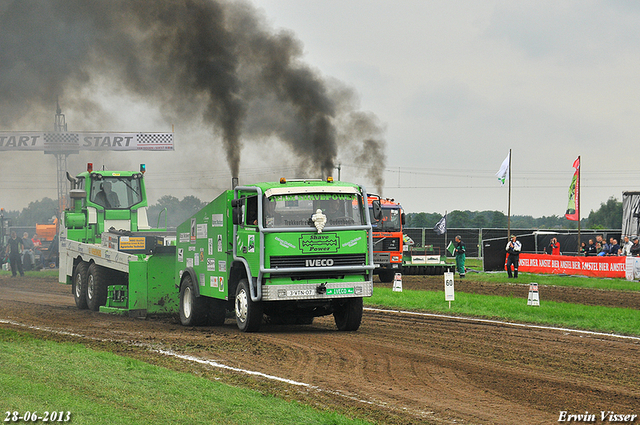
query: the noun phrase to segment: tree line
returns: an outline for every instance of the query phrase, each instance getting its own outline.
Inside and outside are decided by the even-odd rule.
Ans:
[[[194,196],[186,196],[181,200],[173,196],[165,195],[158,200],[155,204],[149,206],[147,214],[149,223],[151,227],[176,227],[204,207],[208,203],[202,201]],[[41,200],[29,203],[28,206],[21,211],[4,211],[3,215],[5,219],[9,219],[10,226],[25,227],[32,227],[38,224],[50,224],[58,215],[58,201],[46,197]]]
[[[507,228],[509,217],[500,211],[465,211],[455,210],[448,213],[446,224],[448,228]],[[590,229],[620,229],[622,225],[622,203],[611,196],[606,202],[601,203],[600,208],[595,211],[591,210],[588,216],[580,221],[581,228]],[[535,218],[531,216],[519,215],[511,215],[511,228],[538,229],[577,229],[577,222],[568,220],[563,216],[552,215]],[[433,228],[443,216],[438,213],[407,213],[405,227],[424,228]]]
[[[186,196],[181,200],[173,196],[165,195],[148,208],[148,216],[149,224],[153,227],[164,227],[175,228],[205,206],[207,203],[194,196]],[[507,228],[507,216],[499,211],[465,211],[455,210],[447,213],[447,228]],[[32,202],[21,211],[4,211],[4,217],[11,220],[11,226],[35,226],[35,224],[47,224],[57,215],[58,201],[46,197],[41,200]],[[581,220],[581,227],[592,229],[618,229],[622,227],[622,203],[611,196],[606,202],[601,203],[600,208]],[[563,216],[545,216],[537,218],[530,216],[515,215],[511,217],[511,228],[546,229],[577,229],[577,222],[568,220]],[[424,228],[433,228],[442,217],[439,213],[407,213],[405,227]]]

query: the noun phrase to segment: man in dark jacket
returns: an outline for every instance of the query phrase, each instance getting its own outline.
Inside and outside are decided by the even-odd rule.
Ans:
[[[597,249],[594,243],[593,239],[589,239],[589,243],[586,249],[586,250],[585,256],[596,256],[597,254]]]
[[[11,264],[12,277],[16,277],[18,271],[22,277],[24,273],[22,265],[21,255],[24,248],[23,243],[21,238],[17,238],[17,235],[15,231],[11,231],[11,237],[7,243],[6,252],[9,256],[10,266]]]
[[[521,243],[517,239],[515,235],[511,235],[510,241],[507,243],[506,250],[508,254],[508,258],[506,264],[507,272],[509,278],[517,278],[518,276],[519,255],[521,251]],[[511,268],[513,265],[513,277]]]
[[[633,239],[633,244],[630,249],[631,256],[640,256],[640,244],[637,236],[634,236]]]
[[[461,238],[458,234],[455,238],[456,245],[455,249],[456,263],[456,268],[461,278],[465,276],[465,272],[466,250],[465,245]]]

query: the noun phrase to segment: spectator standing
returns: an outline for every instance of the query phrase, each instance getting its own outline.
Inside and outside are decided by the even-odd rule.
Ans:
[[[461,238],[458,234],[455,238],[456,245],[455,250],[456,264],[456,268],[461,278],[465,277],[466,269],[465,270],[466,252],[466,248],[464,243]]]
[[[32,241],[29,237],[27,232],[24,231],[22,241],[23,245],[23,249],[22,260],[23,269],[28,271],[34,268],[35,264],[35,260],[34,245]]]
[[[34,249],[35,253],[39,255],[40,261],[40,268],[43,269],[45,268],[45,258],[44,254],[42,250],[43,246],[41,241],[36,234],[34,234],[31,240],[34,246]]]
[[[631,256],[640,256],[640,244],[637,236],[634,236],[633,239],[633,243],[630,249],[630,252]]]
[[[621,248],[620,255],[625,256],[629,256],[631,255],[630,250],[633,243],[630,241],[628,236],[624,236],[623,243]]]
[[[521,251],[521,243],[517,239],[515,235],[511,235],[511,240],[507,244],[505,248],[508,254],[506,265],[508,276],[510,278],[512,278],[512,272],[511,268],[513,265],[513,277],[516,278],[518,277],[518,273],[519,255]]]
[[[560,255],[560,245],[556,238],[552,238],[549,245],[548,252],[552,255]]]
[[[7,243],[6,252],[9,256],[10,266],[11,264],[12,277],[16,277],[18,271],[22,277],[24,275],[23,266],[22,268],[21,254],[23,250],[23,243],[21,238],[17,238],[17,235],[15,231],[11,231],[11,237]]]

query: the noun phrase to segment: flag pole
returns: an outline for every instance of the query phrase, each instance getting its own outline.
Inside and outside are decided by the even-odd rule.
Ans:
[[[445,216],[444,214],[445,220],[445,226],[444,241],[445,257],[446,259],[446,255],[447,243],[446,245],[447,237],[447,232],[446,219],[447,211],[445,211]]]
[[[509,240],[510,234],[510,216],[511,196],[511,148],[509,151],[509,166],[508,170],[509,174],[508,179],[509,183],[508,198],[508,224],[507,241]]]
[[[581,235],[580,212],[580,183],[581,165],[582,167],[581,161],[581,157],[579,154],[578,159],[578,172],[576,184],[576,210],[578,221],[578,246],[577,250],[578,254],[580,253],[581,243]]]

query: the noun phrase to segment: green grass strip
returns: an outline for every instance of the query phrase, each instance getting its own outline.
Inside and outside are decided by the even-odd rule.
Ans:
[[[636,281],[628,281],[624,279],[602,278],[594,278],[582,276],[573,276],[545,274],[519,273],[517,280],[507,278],[506,272],[502,273],[467,273],[466,279],[482,282],[493,283],[517,283],[521,284],[538,283],[539,285],[558,286],[565,286],[609,290],[632,291],[640,291],[640,282]]]
[[[449,310],[449,303],[445,300],[444,291],[428,291],[406,290],[394,293],[391,288],[376,287],[372,297],[365,299],[365,303],[370,306],[453,314],[507,320],[572,328],[629,335],[640,335],[640,310],[584,305],[547,301],[542,298],[539,306],[527,306],[527,298],[521,298],[481,295],[459,292],[455,292],[455,298]]]
[[[325,412],[250,390],[233,387],[190,374],[177,372],[106,352],[93,351],[79,344],[59,343],[35,339],[28,334],[0,329],[0,401],[2,420],[7,419],[6,412],[37,412],[41,417],[45,411],[70,411],[73,424],[243,424],[364,424],[369,422],[349,419],[334,412]]]

